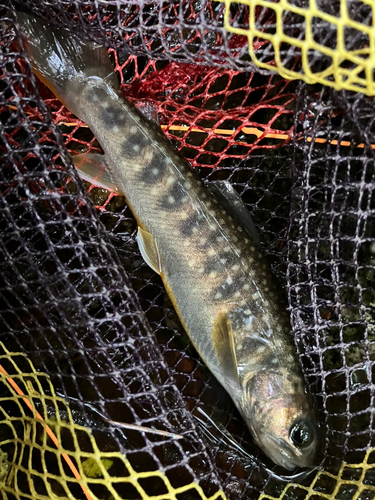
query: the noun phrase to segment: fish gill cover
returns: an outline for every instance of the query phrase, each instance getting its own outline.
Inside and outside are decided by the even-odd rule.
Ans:
[[[52,22],[108,45],[124,94],[134,103],[151,101],[157,107],[160,123],[167,135],[205,181],[228,178],[246,203],[258,229],[264,252],[287,293],[296,348],[324,430],[320,468],[288,477],[257,449],[231,400],[197,356],[179,322],[158,276],[144,264],[134,240],[136,224],[123,198],[81,182],[68,154],[102,151],[89,130],[60,104],[34,76],[22,49],[12,2],[5,2],[1,8],[0,111],[0,375],[0,492],[3,499],[91,498],[96,499],[216,499],[375,499],[375,444],[374,427],[375,331],[374,104],[374,98],[345,90],[366,75],[365,92],[372,94],[373,36],[368,35],[373,6],[365,2],[266,1],[225,3],[188,1],[168,2],[64,0],[53,2],[31,0],[17,4]],[[183,434],[183,440],[109,426],[102,417]],[[268,67],[280,72],[280,52],[289,69],[312,84],[284,80]],[[219,429],[225,429],[249,455],[243,454]],[[314,71],[306,73],[306,60]],[[332,70],[327,52],[335,63]]]

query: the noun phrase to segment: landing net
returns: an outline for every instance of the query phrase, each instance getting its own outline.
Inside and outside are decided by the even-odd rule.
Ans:
[[[294,0],[290,2],[127,1],[61,0],[54,2],[29,0],[21,3],[2,2],[0,33],[0,357],[0,499],[192,499],[369,500],[375,498],[375,425],[373,420],[375,371],[375,288],[374,99],[374,43],[372,2]],[[285,289],[288,299],[296,348],[324,430],[320,469],[290,475],[269,461],[256,446],[229,397],[200,360],[187,337],[157,275],[143,262],[134,239],[136,224],[123,198],[80,180],[69,155],[102,151],[89,129],[75,117],[35,78],[20,42],[13,8],[21,5],[43,18],[108,46],[124,95],[133,103],[153,102],[166,135],[206,182],[226,178],[238,191],[253,217],[270,264]],[[121,421],[182,435],[183,439],[115,428],[104,419]],[[225,436],[232,436],[246,455]]]

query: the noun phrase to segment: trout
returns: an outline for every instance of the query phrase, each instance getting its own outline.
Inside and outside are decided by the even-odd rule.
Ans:
[[[100,176],[100,185],[123,193],[138,225],[137,241],[143,258],[160,276],[183,326],[203,361],[230,395],[249,428],[256,443],[276,463],[287,469],[312,465],[318,442],[317,424],[311,398],[307,392],[291,334],[291,328],[285,301],[271,274],[270,268],[243,227],[222,208],[217,199],[200,181],[166,138],[156,123],[147,119],[122,96],[106,49],[81,39],[64,29],[52,28],[39,19],[18,13],[24,47],[37,75],[73,113],[89,126],[102,147],[105,156],[100,161],[95,154],[80,158],[81,168],[91,180]]]

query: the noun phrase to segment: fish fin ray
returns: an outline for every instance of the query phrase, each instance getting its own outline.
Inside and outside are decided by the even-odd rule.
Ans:
[[[18,23],[26,53],[32,64],[33,68],[37,75],[52,91],[73,113],[77,114],[75,110],[70,107],[71,101],[69,94],[75,91],[74,82],[93,76],[104,80],[118,91],[119,84],[106,48],[103,47],[74,35],[69,31],[63,28],[52,27],[51,25],[39,18],[31,16],[23,12],[17,12]]]
[[[138,230],[136,238],[142,256],[145,261],[156,273],[161,274],[161,269],[159,253],[156,242],[153,236],[149,233],[138,226]]]
[[[78,171],[80,176],[85,180],[96,186],[103,188],[118,194],[123,194],[122,190],[118,185],[114,183],[113,178],[109,170],[105,160],[105,155],[91,153],[86,154],[81,154],[72,156],[73,162]]]
[[[247,233],[257,250],[261,251],[261,245],[259,236],[255,225],[249,212],[238,193],[228,181],[214,181],[206,184],[207,186],[214,196],[216,197],[220,204],[226,211]]]
[[[227,313],[220,313],[216,318],[212,334],[213,338],[213,344],[220,362],[223,375],[235,383],[239,383],[239,376],[238,365],[235,346],[235,342],[231,325],[230,319]]]

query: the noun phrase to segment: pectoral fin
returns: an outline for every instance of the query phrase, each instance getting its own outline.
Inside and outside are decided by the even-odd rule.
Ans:
[[[85,180],[97,186],[119,194],[123,194],[121,187],[114,183],[112,176],[106,164],[104,155],[91,153],[87,154],[73,155],[73,162],[78,171],[80,176]]]
[[[238,383],[239,379],[238,365],[237,360],[235,345],[230,319],[227,313],[220,313],[215,322],[212,334],[213,338],[213,344],[218,357],[219,358],[221,370],[224,376],[233,382]]]
[[[238,193],[228,181],[214,181],[207,184],[208,187],[217,199],[221,205],[227,212],[247,233],[257,249],[257,250],[261,251],[261,245],[259,236],[251,216]]]
[[[161,274],[160,258],[156,242],[154,238],[151,234],[139,227],[138,228],[138,232],[136,238],[142,256],[145,261],[156,273]]]

